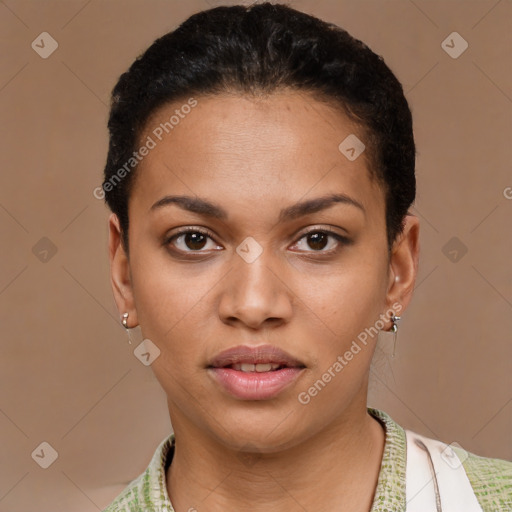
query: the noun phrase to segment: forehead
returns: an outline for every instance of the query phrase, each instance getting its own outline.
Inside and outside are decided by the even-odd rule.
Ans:
[[[222,194],[232,199],[237,197],[242,204],[254,206],[257,199],[271,201],[295,201],[300,198],[338,192],[353,196],[369,209],[377,198],[382,199],[380,188],[370,176],[367,156],[364,151],[357,159],[349,159],[339,146],[345,140],[365,140],[361,130],[338,109],[316,100],[307,93],[282,91],[265,97],[234,95],[199,96],[194,98],[195,106],[186,98],[158,109],[148,120],[139,140],[141,145],[151,139],[153,147],[138,165],[134,199],[147,209],[163,194],[186,193],[190,195],[208,196]]]

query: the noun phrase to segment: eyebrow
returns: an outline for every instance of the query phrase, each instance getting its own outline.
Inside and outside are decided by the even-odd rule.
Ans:
[[[354,199],[344,194],[331,194],[317,198],[296,203],[281,210],[279,216],[279,222],[284,222],[324,210],[338,203],[351,205],[359,209],[366,215],[366,212],[362,204]],[[228,213],[220,206],[202,198],[182,195],[166,195],[151,206],[150,211],[154,211],[173,204],[178,206],[184,210],[192,212],[204,216],[224,220],[228,218]]]

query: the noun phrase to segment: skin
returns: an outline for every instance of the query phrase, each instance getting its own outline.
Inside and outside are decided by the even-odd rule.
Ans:
[[[296,398],[323,375],[361,333],[397,302],[406,310],[417,274],[419,219],[408,214],[404,229],[387,255],[384,190],[370,175],[366,153],[350,162],[337,147],[352,132],[364,141],[364,133],[341,112],[302,93],[282,91],[263,98],[253,98],[232,94],[196,98],[199,104],[140,162],[129,203],[129,258],[120,241],[120,225],[114,213],[109,220],[112,287],[119,312],[129,312],[129,327],[140,324],[144,337],[150,339],[162,352],[151,366],[167,395],[176,441],[175,456],[166,476],[169,495],[177,512],[190,510],[227,511],[243,510],[262,511],[369,511],[374,497],[385,441],[384,427],[366,410],[369,369],[377,338],[373,338],[306,406]],[[256,401],[240,400],[226,393],[211,377],[206,367],[210,359],[223,350],[243,344],[252,346],[274,344],[306,364],[300,378],[273,399]],[[284,222],[279,221],[280,210],[295,203],[334,193],[344,194],[361,204],[364,210],[347,203],[335,203],[326,209]],[[221,206],[228,216],[219,220],[188,211],[174,204],[151,209],[165,195],[198,196]],[[247,236],[255,239],[264,252],[250,264],[235,251]],[[151,117],[141,141],[185,102],[166,105]],[[213,236],[196,242],[186,236],[166,242],[186,225],[209,230]],[[329,237],[316,241],[304,234],[329,228],[350,240],[348,245]]]

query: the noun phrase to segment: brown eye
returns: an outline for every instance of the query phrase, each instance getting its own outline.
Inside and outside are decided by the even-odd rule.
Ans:
[[[190,228],[177,233],[166,239],[165,244],[170,245],[178,251],[183,252],[207,252],[202,249],[221,248],[216,244],[212,244],[214,247],[207,247],[209,241],[213,242],[211,234],[202,231],[196,228]]]
[[[206,245],[206,241],[207,237],[202,233],[198,233],[190,232],[182,235],[184,243],[189,249],[194,250],[198,250],[202,249]]]
[[[348,245],[352,242],[348,238],[328,229],[323,229],[321,230],[317,229],[306,233],[301,236],[296,244],[302,252],[315,252],[328,254],[336,251],[343,245]]]
[[[311,233],[305,236],[308,238],[308,244],[312,249],[317,250],[321,250],[325,248],[328,242],[329,235],[325,233],[321,232],[314,232],[316,233]]]

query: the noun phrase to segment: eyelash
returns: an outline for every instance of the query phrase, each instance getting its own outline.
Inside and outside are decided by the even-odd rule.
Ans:
[[[313,228],[312,230],[302,233],[295,243],[295,244],[309,235],[319,233],[328,235],[334,238],[342,246],[351,244],[351,240],[348,238],[334,231],[327,228]],[[214,235],[209,230],[196,228],[197,227],[188,227],[180,231],[165,239],[164,245],[169,245],[174,240],[189,233],[197,233],[208,237],[213,240],[215,240]],[[331,255],[338,251],[339,247],[326,251],[323,250],[299,251],[302,252],[317,254],[324,254]],[[203,250],[193,251],[192,250],[186,251],[176,250],[182,254],[208,252]]]

